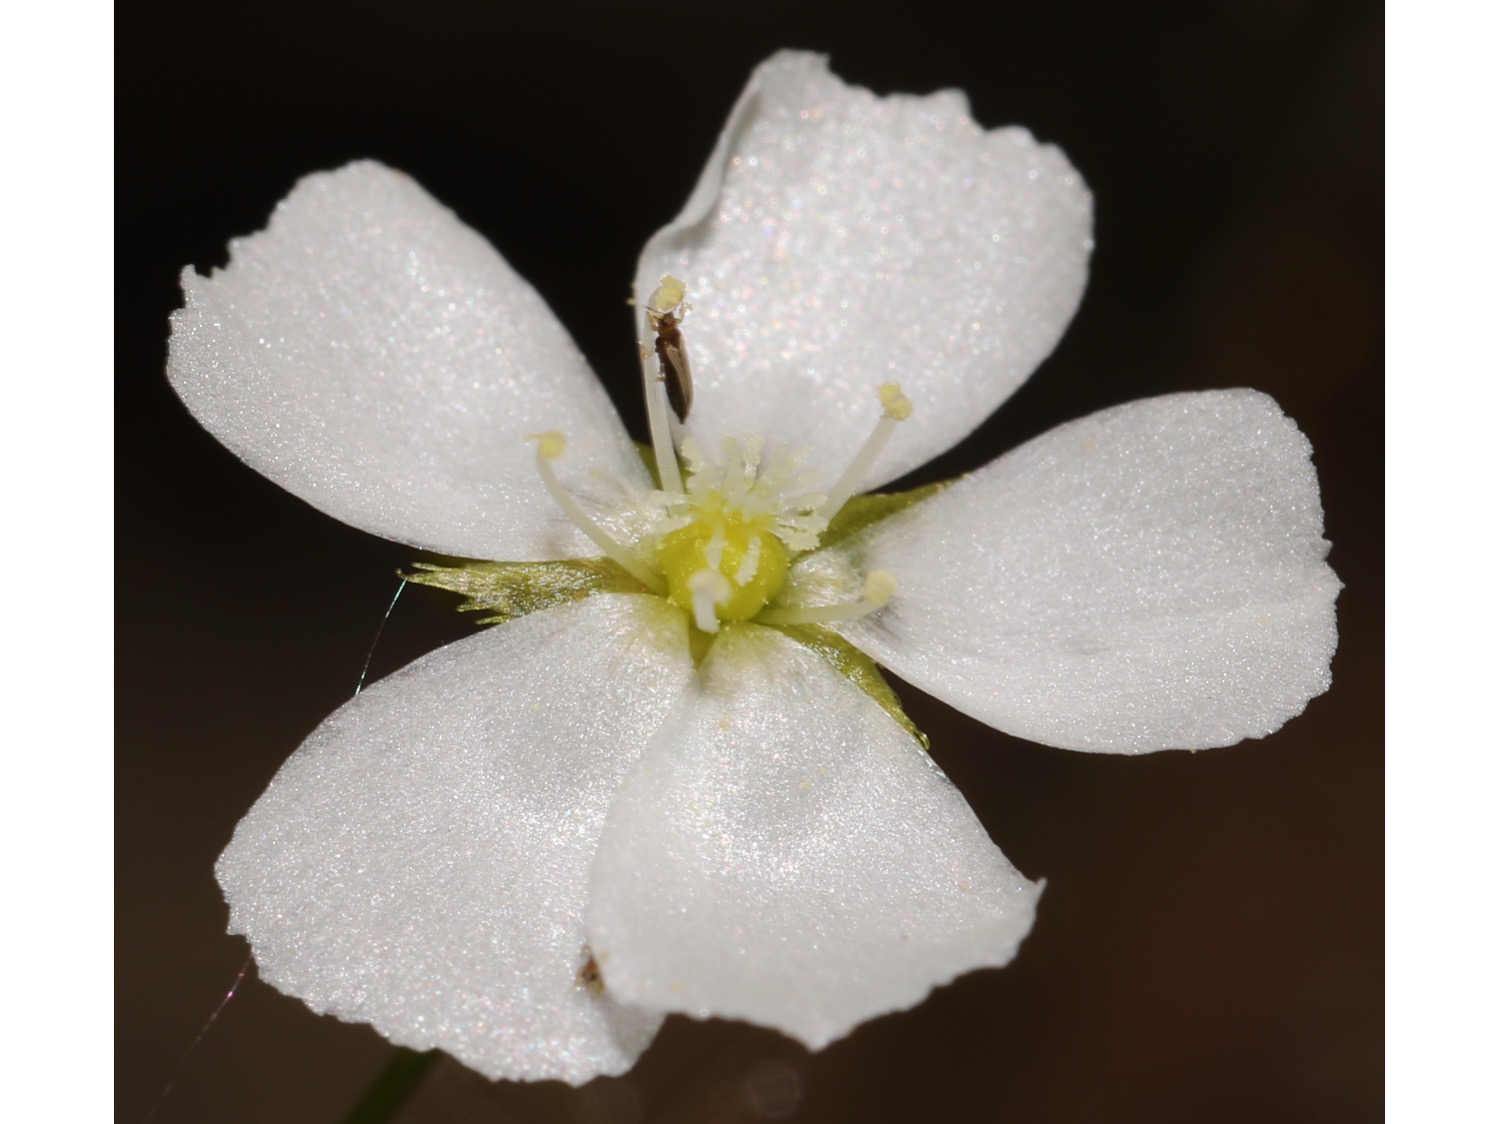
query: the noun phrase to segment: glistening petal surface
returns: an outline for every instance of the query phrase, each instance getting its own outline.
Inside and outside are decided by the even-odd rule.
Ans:
[[[657,1010],[739,1018],[781,1029],[814,1049],[843,1035],[864,1019],[916,1004],[933,988],[973,968],[1006,963],[1030,927],[1038,891],[1004,859],[953,785],[882,709],[814,653],[772,629],[739,624],[720,635],[683,706],[646,749],[611,811],[593,871],[588,930],[608,987],[623,1002]]]
[[[1329,686],[1329,662],[1337,643],[1333,603],[1340,585],[1327,563],[1319,494],[1308,442],[1268,396],[1247,389],[1170,396],[1126,404],[1059,427],[837,548],[838,562],[857,571],[888,569],[898,582],[895,597],[880,614],[840,626],[841,632],[901,677],[987,723],[1037,742],[1076,749],[1133,753],[1173,747],[1204,748],[1267,735]]]
[[[525,433],[557,429],[570,437],[570,453],[557,464],[559,475],[584,497],[613,495],[611,480],[648,489],[650,483],[604,392],[567,334],[535,291],[514,273],[490,245],[404,175],[371,161],[304,178],[278,206],[266,231],[232,242],[230,265],[206,278],[186,269],[181,279],[187,303],[173,315],[168,374],[173,386],[198,420],[237,455],[276,483],[344,522],[398,541],[459,556],[529,560],[597,554],[543,492]]]
[[[697,395],[686,430],[715,452],[722,437],[754,432],[795,447],[815,446],[813,463],[830,483],[842,472],[879,417],[876,386],[898,380],[916,408],[863,487],[894,479],[958,442],[1009,396],[1055,346],[1082,296],[1091,242],[1091,195],[1062,153],[1017,127],[987,131],[974,122],[961,92],[881,98],[837,80],[819,56],[786,51],[765,63],[753,75],[683,213],[646,245],[636,277],[636,300],[644,302],[665,272],[684,279],[691,308],[683,325]]]
[[[627,1069],[656,1032],[660,1017],[620,1006],[578,982],[587,957],[583,924],[588,869],[606,813],[622,777],[691,677],[682,614],[649,597],[617,594],[534,614],[443,648],[369,688],[322,724],[279,772],[219,861],[218,876],[231,906],[231,930],[249,937],[263,978],[322,1013],[372,1024],[392,1041],[418,1049],[439,1047],[491,1078],[586,1080]]]

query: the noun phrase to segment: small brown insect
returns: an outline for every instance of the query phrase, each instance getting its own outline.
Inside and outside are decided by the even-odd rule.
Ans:
[[[596,960],[585,944],[584,951],[587,955],[586,961],[577,973],[577,980],[580,985],[587,988],[594,996],[601,996],[605,992],[605,987],[601,972]]]
[[[692,404],[692,380],[685,347],[680,330],[681,317],[677,311],[685,312],[685,284],[674,277],[666,274],[646,305],[647,325],[655,335],[654,348],[669,404],[679,421],[685,421]]]

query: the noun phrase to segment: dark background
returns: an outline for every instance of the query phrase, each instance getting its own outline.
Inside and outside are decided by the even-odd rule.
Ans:
[[[1366,1121],[1382,1117],[1382,28],[1378,4],[1255,0],[1154,4],[962,4],[510,5],[495,3],[194,3],[121,9],[118,65],[117,1076],[119,1119],[138,1122],[245,959],[211,874],[214,857],[283,759],[352,689],[408,551],[335,523],[247,470],[188,418],[161,375],[179,267],[223,264],[227,239],[257,229],[299,175],[369,155],[406,170],[491,240],[552,305],[607,382],[635,434],[644,435],[626,294],[639,246],[680,207],[752,65],[784,45],[829,51],[838,75],[881,92],[963,87],[983,124],[1021,123],[1064,148],[1095,191],[1098,245],[1089,289],[1072,329],[1039,374],[966,443],[914,481],[953,474],[1073,416],[1144,395],[1247,384],[1272,393],[1314,442],[1341,594],[1333,689],[1271,739],[1210,752],[1122,759],[1045,749],[999,734],[897,684],[944,766],[1012,862],[1049,882],[1035,930],[1010,968],[976,973],[814,1055],[766,1030],[674,1018],[631,1075],[573,1092],[558,1086],[492,1085],[445,1061],[399,1119],[409,1124],[468,1121]],[[159,1122],[336,1121],[390,1053],[372,1030],[317,1017],[251,977],[181,1070]],[[469,629],[438,593],[408,590],[373,658],[376,676]]]

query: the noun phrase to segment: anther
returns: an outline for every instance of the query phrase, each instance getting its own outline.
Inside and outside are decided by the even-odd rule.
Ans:
[[[560,457],[565,453],[567,443],[564,435],[556,431],[549,431],[541,433],[523,435],[525,440],[533,440],[537,442],[537,454],[539,458],[548,461],[554,460]]]
[[[878,388],[878,394],[883,410],[883,415],[896,421],[906,420],[912,413],[913,407],[908,397],[904,395],[898,383],[885,383]]]
[[[663,277],[647,302],[647,312],[659,318],[672,312],[683,303],[686,293],[685,282],[667,273]]]

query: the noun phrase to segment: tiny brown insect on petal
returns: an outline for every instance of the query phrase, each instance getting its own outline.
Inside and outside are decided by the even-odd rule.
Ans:
[[[579,985],[585,987],[595,996],[600,996],[604,994],[605,986],[599,966],[591,952],[585,945],[586,960],[577,973],[577,981]]]

